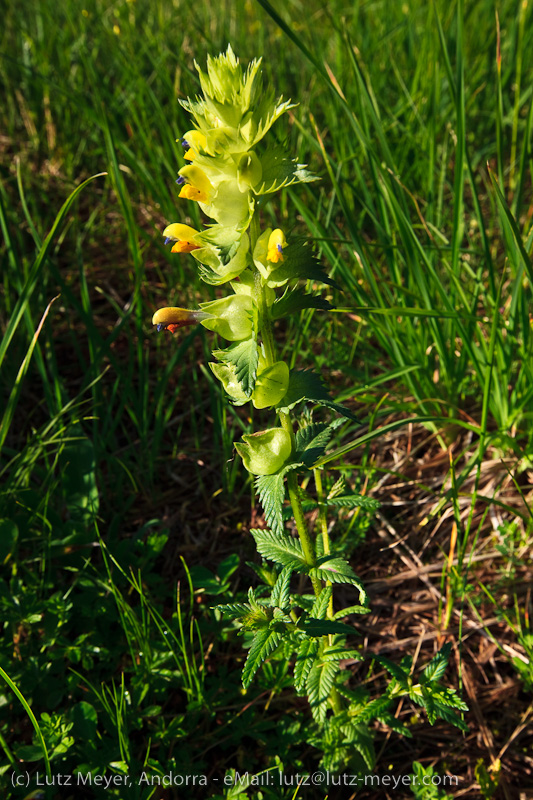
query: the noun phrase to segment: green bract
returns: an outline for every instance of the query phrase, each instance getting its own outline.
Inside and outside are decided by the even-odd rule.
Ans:
[[[201,309],[213,317],[201,321],[206,328],[219,334],[229,341],[237,341],[250,338],[252,331],[252,323],[251,318],[252,302],[250,298],[244,295],[234,295],[217,300],[200,304]]]

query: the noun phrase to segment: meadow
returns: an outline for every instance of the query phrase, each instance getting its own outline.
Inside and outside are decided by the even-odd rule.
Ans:
[[[123,800],[306,798],[528,798],[533,790],[531,545],[533,534],[533,238],[532,219],[533,19],[529,1],[345,2],[242,0],[70,0],[21,0],[4,11],[0,50],[0,669],[0,789],[7,800],[117,797]],[[177,140],[191,125],[179,101],[200,91],[194,65],[225,50],[229,42],[243,63],[262,56],[266,84],[297,104],[279,121],[274,133],[321,181],[287,188],[260,206],[263,221],[310,240],[322,267],[335,281],[323,291],[334,310],[304,309],[274,330],[277,346],[290,367],[315,368],[325,376],[333,397],[355,416],[339,425],[321,464],[328,487],[340,479],[370,502],[335,511],[335,538],[369,592],[371,614],[349,618],[363,659],[346,662],[344,670],[369,699],[381,691],[388,678],[379,658],[413,659],[413,673],[447,643],[452,653],[443,680],[465,700],[464,731],[429,717],[407,697],[393,710],[397,725],[373,722],[367,747],[382,779],[418,774],[420,785],[307,786],[294,778],[317,771],[328,745],[318,736],[306,702],[291,688],[292,663],[278,654],[266,661],[246,690],[241,683],[244,638],[213,606],[241,601],[263,570],[249,531],[264,526],[263,512],[232,442],[257,424],[261,411],[229,405],[208,366],[214,339],[202,326],[157,334],[150,321],[159,306],[193,307],[218,296],[216,287],[201,284],[193,257],[171,255],[161,233],[170,221],[201,226],[201,211],[177,199],[176,174],[184,162]],[[318,531],[318,511],[307,511],[308,522]],[[280,774],[287,783],[271,785],[267,777]]]

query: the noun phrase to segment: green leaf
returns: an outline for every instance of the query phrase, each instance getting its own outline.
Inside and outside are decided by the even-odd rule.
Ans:
[[[254,537],[259,554],[268,559],[284,566],[290,566],[294,569],[301,571],[306,565],[305,559],[300,542],[287,534],[277,535],[268,530],[263,530],[253,529],[250,532]]]
[[[278,409],[286,413],[300,402],[306,401],[327,407],[342,415],[358,423],[357,418],[347,409],[343,406],[331,400],[329,393],[324,386],[320,377],[315,373],[309,370],[298,370],[291,371],[288,390],[283,400],[283,406]]]
[[[451,643],[446,643],[440,651],[432,658],[423,671],[421,682],[426,683],[437,681],[443,676],[446,669],[451,651]]]
[[[328,425],[322,423],[312,423],[299,429],[296,434],[296,447],[295,460],[300,461],[305,464],[308,468],[312,468],[313,464],[324,454],[325,449],[331,438],[335,428],[338,427],[338,422]]]
[[[243,391],[247,397],[251,397],[254,388],[257,375],[257,370],[259,354],[256,338],[254,334],[252,337],[224,350],[219,350],[213,351],[213,355],[223,363],[230,364],[234,366],[237,379],[240,383]]]
[[[262,663],[278,645],[282,636],[281,632],[266,627],[256,632],[243,670],[242,681],[244,688],[247,688],[256,672]]]
[[[316,599],[310,613],[311,617],[320,620],[325,619],[332,594],[332,588],[329,586],[323,588],[320,594]]]
[[[375,660],[391,674],[401,685],[406,690],[410,669],[405,669],[381,655],[371,655]]]
[[[328,700],[334,683],[335,677],[339,670],[339,666],[337,662],[330,662],[322,663],[319,661],[315,661],[312,666],[307,679],[307,691],[310,705],[313,716],[316,722],[322,725],[324,724],[328,707]]]
[[[283,248],[283,263],[276,269],[271,272],[269,276],[269,281],[281,284],[285,281],[298,279],[316,281],[336,287],[340,288],[333,279],[329,278],[325,271],[321,267],[319,261],[313,256],[312,249],[308,241],[301,239],[293,239]]]
[[[293,571],[291,566],[286,566],[281,572],[271,593],[270,603],[272,607],[285,608],[289,605],[290,597],[290,578]]]
[[[262,507],[265,515],[266,522],[275,534],[283,534],[283,519],[282,514],[283,504],[285,497],[284,470],[280,472],[270,475],[261,475],[256,478],[255,482],[255,486]]]
[[[298,182],[311,182],[319,179],[304,168],[307,165],[299,164],[289,156],[286,150],[281,146],[276,146],[268,149],[260,159],[262,170],[261,182],[254,186],[253,190],[256,195],[260,195],[272,193]]]
[[[309,569],[309,573],[310,577],[315,577],[321,580],[329,581],[332,583],[345,583],[353,585],[358,588],[362,605],[366,605],[367,597],[364,587],[360,579],[356,576],[348,562],[341,558],[330,555],[326,555],[317,560],[315,567]]]
[[[357,631],[352,627],[344,623],[332,620],[308,618],[301,623],[300,627],[309,637],[318,637],[338,634],[345,635],[357,635]]]
[[[357,650],[349,649],[342,645],[334,645],[330,647],[325,647],[321,655],[321,659],[324,661],[335,661],[352,660],[363,661],[363,654]],[[352,629],[352,635],[354,632]]]
[[[291,291],[288,288],[283,295],[275,301],[271,308],[271,315],[273,319],[278,319],[300,312],[301,310],[311,308],[323,310],[331,310],[333,307],[329,301],[319,296],[307,293],[301,288],[296,288]]]
[[[339,619],[343,617],[347,616],[351,614],[368,614],[371,610],[368,606],[358,605],[353,605],[343,609],[339,611],[334,614],[334,619]]]
[[[221,604],[214,607],[230,619],[240,619],[250,614],[252,610],[249,604],[241,603],[232,603],[230,604]]]
[[[294,670],[294,681],[297,692],[301,693],[304,689],[307,678],[318,653],[319,643],[317,639],[313,638],[303,640],[297,652]]]
[[[360,507],[371,512],[380,508],[381,504],[377,499],[356,493],[351,494],[338,497],[334,497],[327,500],[327,505],[335,507],[345,507],[349,508]]]

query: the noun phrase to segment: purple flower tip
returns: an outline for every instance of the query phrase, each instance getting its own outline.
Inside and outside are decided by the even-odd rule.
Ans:
[[[186,150],[190,149],[190,145],[186,139],[182,137],[181,142],[181,143],[185,150]]]
[[[281,244],[277,244],[277,249],[280,254],[282,254],[283,250],[282,246]]]
[[[166,237],[165,240],[164,244],[166,245],[173,240],[169,237]]]
[[[180,175],[176,181],[176,182],[178,185],[182,185],[186,182],[184,177]]]
[[[161,332],[164,328],[164,325],[162,324],[158,324],[156,327],[157,332]]]

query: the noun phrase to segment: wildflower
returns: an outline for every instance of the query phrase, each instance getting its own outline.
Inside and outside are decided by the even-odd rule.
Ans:
[[[208,318],[209,314],[200,310],[192,310],[175,307],[164,307],[155,312],[152,319],[152,324],[156,325],[158,331],[164,330],[168,330],[172,333],[182,327],[200,322]]]
[[[200,249],[201,245],[194,242],[194,237],[200,235],[198,231],[189,226],[178,223],[172,223],[166,227],[162,234],[165,236],[165,245],[170,241],[176,241],[170,252],[177,253],[189,253],[196,249]]]
[[[185,183],[179,194],[180,198],[190,199],[199,202],[209,204],[213,190],[211,182],[203,170],[194,165],[189,165],[182,168],[179,172],[180,177],[184,179]]]
[[[200,150],[206,150],[206,138],[204,134],[199,131],[191,130],[186,133],[181,140],[183,146],[185,151],[184,156],[185,159],[191,161],[198,157]]]
[[[267,256],[267,260],[273,263],[277,263],[283,260],[283,249],[287,244],[285,237],[281,229],[275,229],[270,235],[268,241]]]

